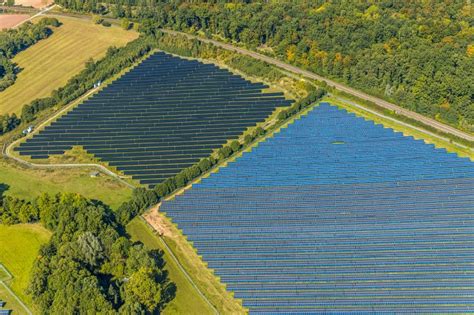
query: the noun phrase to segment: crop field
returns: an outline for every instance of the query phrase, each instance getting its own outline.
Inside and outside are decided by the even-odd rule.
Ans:
[[[20,23],[21,22],[29,18],[30,16],[26,14],[0,14],[0,31],[4,29],[8,29],[13,27]]]
[[[21,155],[27,155],[34,159],[43,159],[53,155],[61,154],[75,146],[81,146],[89,153],[144,184],[154,186],[183,169],[210,155],[213,149],[219,148],[230,139],[236,138],[248,128],[264,121],[277,107],[290,105],[292,101],[284,99],[283,93],[263,93],[261,90],[269,87],[261,83],[253,83],[214,65],[183,59],[160,52],[154,54],[93,97],[79,105],[33,137],[20,145],[17,149]]]
[[[59,19],[62,24],[59,28],[54,28],[53,33],[50,37],[39,42],[18,54],[13,60],[21,70],[18,74],[15,83],[10,87],[0,93],[0,115],[7,113],[20,113],[23,106],[38,98],[50,96],[52,91],[66,84],[71,77],[77,74],[85,67],[85,63],[91,58],[96,60],[104,56],[109,46],[122,46],[139,36],[134,31],[127,31],[115,26],[108,28],[94,24],[89,21],[75,18],[54,16]]]
[[[312,111],[228,165],[173,200],[163,202],[160,211],[166,213],[183,232],[220,279],[253,314],[264,313],[342,312],[411,313],[474,312],[474,164],[468,160],[348,113],[323,102]]]

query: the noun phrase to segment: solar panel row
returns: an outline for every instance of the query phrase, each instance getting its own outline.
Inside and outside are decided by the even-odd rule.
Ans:
[[[160,210],[167,213],[193,244],[206,262],[252,313],[374,313],[425,313],[474,312],[474,167],[473,162],[354,116],[327,104],[322,104],[307,116],[296,122],[259,146],[171,201],[163,203]]]
[[[153,55],[100,92],[57,120],[38,134],[21,144],[17,149],[21,155],[27,155],[35,159],[46,158],[51,155],[61,154],[75,146],[81,146],[98,158],[144,184],[153,186],[210,155],[213,149],[219,148],[230,139],[238,137],[249,127],[265,120],[277,107],[290,105],[291,101],[285,99],[282,93],[263,93],[261,90],[269,87],[261,83],[253,83],[218,67],[193,60],[187,60],[159,52]]]

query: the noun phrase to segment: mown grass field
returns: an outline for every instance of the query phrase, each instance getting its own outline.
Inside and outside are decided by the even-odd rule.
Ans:
[[[49,170],[27,169],[4,161],[0,159],[0,184],[8,185],[4,195],[9,195],[24,199],[31,200],[44,193],[54,194],[60,192],[71,192],[78,193],[90,199],[100,200],[114,209],[116,209],[123,202],[129,199],[132,193],[131,189],[108,176],[102,174],[96,178],[90,178],[90,170],[84,169],[67,169]]]
[[[122,46],[139,36],[135,31],[126,31],[116,26],[106,27],[94,24],[90,21],[69,17],[57,17],[63,25],[54,29],[54,33],[48,38],[39,42],[17,55],[13,60],[21,70],[14,85],[0,93],[0,115],[6,113],[21,113],[21,108],[26,104],[37,98],[49,96],[53,90],[65,85],[70,78],[80,72],[84,68],[85,62],[91,58],[96,60],[104,56],[108,48],[112,46]]]
[[[185,277],[175,262],[171,258],[169,253],[157,237],[145,223],[138,218],[135,218],[127,227],[127,232],[131,235],[133,240],[141,241],[149,249],[159,249],[164,251],[164,258],[166,262],[166,268],[169,273],[169,278],[177,285],[177,294],[175,298],[165,309],[164,314],[213,314],[212,310],[209,306],[199,295],[196,290]]]
[[[48,241],[51,234],[50,232],[38,224],[20,224],[11,226],[0,225],[0,263],[4,265],[9,271],[13,275],[13,279],[8,284],[9,286],[20,299],[28,305],[32,304],[31,298],[26,295],[25,291],[28,286],[31,271],[34,261],[37,257],[40,246]]]

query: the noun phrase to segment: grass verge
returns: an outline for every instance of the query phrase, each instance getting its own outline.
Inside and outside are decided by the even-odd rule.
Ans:
[[[344,101],[337,97],[329,96],[323,100],[335,105],[364,118],[381,124],[388,128],[392,128],[396,131],[402,132],[405,136],[411,136],[417,139],[423,140],[426,143],[434,144],[438,148],[442,148],[449,152],[458,154],[461,157],[469,158],[474,162],[474,152],[468,148],[459,146],[448,140],[444,140],[436,135],[431,135],[422,128],[419,128],[408,123],[398,120],[397,118],[385,113],[374,113],[369,109],[365,110],[354,105],[355,104],[360,105],[352,100]],[[364,107],[364,104],[359,106]]]
[[[163,232],[161,237],[189,276],[202,293],[219,312],[223,314],[245,314],[246,310],[244,309],[240,300],[235,299],[231,293],[226,290],[226,288],[202,260],[193,247],[177,228],[164,214],[160,213],[156,209],[145,215],[148,222],[154,221],[153,229]],[[148,234],[154,237],[157,243],[160,241],[158,236],[154,234],[149,226],[142,222],[140,226],[136,221],[141,220],[138,217],[131,222],[141,231],[148,230]],[[192,314],[212,314],[212,308],[208,306],[202,309],[190,310]],[[173,305],[169,305],[173,307],[169,313],[178,314],[182,314],[181,305],[176,305],[175,309]],[[188,287],[192,287],[186,279],[183,272],[178,269],[169,275],[173,278],[173,273],[179,274],[188,283]],[[200,298],[195,288],[194,290],[194,300],[199,299],[204,302],[204,299]],[[179,295],[187,292],[179,292],[181,287],[177,283],[178,291],[177,301],[179,301]],[[171,264],[172,260],[169,256],[165,258],[168,264]],[[146,238],[141,237],[140,240],[146,243]],[[159,222],[160,228],[155,225]],[[186,300],[190,297],[181,297]],[[161,248],[167,250],[162,244]]]
[[[130,188],[108,176],[101,174],[96,178],[91,178],[90,175],[91,170],[85,169],[65,169],[49,170],[24,168],[13,163],[8,163],[0,158],[0,184],[6,185],[5,195],[9,195],[28,200],[31,200],[44,193],[55,194],[61,192],[72,192],[81,194],[87,198],[99,200],[115,209],[123,202],[130,198],[132,191]]]
[[[136,218],[127,225],[127,231],[131,236],[133,241],[141,241],[149,249],[158,249],[164,251],[164,258],[166,262],[166,269],[169,273],[169,278],[177,285],[177,294],[175,298],[164,310],[164,314],[213,314],[213,310],[199,294],[184,275],[177,264],[171,257],[170,253],[162,243],[158,236],[154,233],[148,225],[139,218]]]

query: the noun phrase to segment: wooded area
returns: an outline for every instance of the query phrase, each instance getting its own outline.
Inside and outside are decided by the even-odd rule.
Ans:
[[[125,232],[125,227],[119,224],[110,208],[100,202],[88,200],[78,194],[62,193],[53,196],[45,194],[30,202],[11,197],[0,197],[0,224],[7,224],[39,222],[45,227],[53,232],[51,239],[40,251],[33,270],[28,291],[42,313],[55,314],[93,313],[153,314],[158,313],[174,298],[177,289],[174,283],[170,282],[167,273],[163,268],[165,264],[160,251],[148,251],[141,243],[133,243]]]
[[[115,0],[97,1],[57,0],[60,4],[72,10],[89,12],[144,21],[149,19],[158,26],[193,33],[202,32],[208,36],[216,35],[222,38],[243,43],[247,46],[319,74],[326,76],[394,102],[404,107],[468,131],[474,131],[474,78],[471,73],[474,66],[474,21],[472,4],[462,0],[421,2],[385,0],[376,2],[316,1],[234,1],[230,4],[223,1],[202,1],[180,0],[169,1]]]

